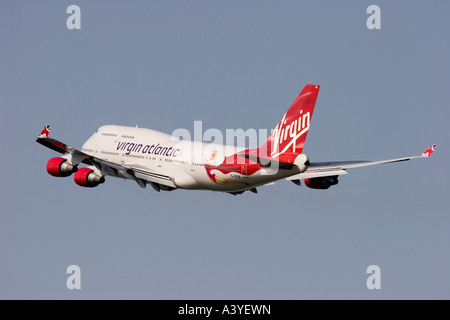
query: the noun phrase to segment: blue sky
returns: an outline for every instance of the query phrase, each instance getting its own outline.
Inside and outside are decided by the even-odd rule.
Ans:
[[[450,81],[448,1],[398,1],[188,1],[158,2],[150,1],[0,1],[0,112],[1,116],[0,217],[0,299],[413,299],[450,299],[448,161]],[[341,160],[368,160],[419,154],[435,142],[439,146],[432,158],[352,170],[328,191],[313,190],[284,181],[238,196],[202,191],[154,192],[152,188],[142,189],[134,182],[111,178],[95,189],[82,189],[70,178],[58,179],[46,174],[45,163],[57,153],[34,142],[44,124],[52,124],[52,136],[78,149],[101,124],[137,125],[169,133],[178,128],[193,130],[194,120],[202,120],[204,129],[272,129],[307,82],[322,85],[304,151],[312,161]],[[81,7],[81,30],[68,30],[66,8],[73,3]],[[381,9],[381,30],[368,30],[366,7],[376,3]],[[66,289],[67,267],[74,264],[81,268],[81,290]],[[380,265],[382,289],[367,290],[367,266]]]

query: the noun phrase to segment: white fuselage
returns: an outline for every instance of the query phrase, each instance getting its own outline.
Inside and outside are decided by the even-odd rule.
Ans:
[[[151,176],[153,180],[161,178],[170,179],[176,188],[191,189],[199,189],[223,191],[236,191],[247,190],[257,186],[269,183],[298,173],[295,168],[290,170],[268,167],[260,168],[254,172],[250,173],[250,164],[246,164],[242,157],[242,164],[230,163],[235,171],[217,170],[227,164],[223,161],[227,158],[245,149],[230,146],[182,140],[167,134],[149,129],[112,125],[106,125],[99,128],[84,144],[81,151],[113,164],[134,170],[140,174],[140,178],[145,181],[145,177]],[[105,170],[101,174],[131,179],[135,179],[135,174],[126,174]],[[216,181],[212,180],[211,175],[216,176]]]

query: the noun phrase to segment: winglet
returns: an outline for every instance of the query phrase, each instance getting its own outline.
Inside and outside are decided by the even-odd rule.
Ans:
[[[38,138],[47,137],[49,136],[50,129],[50,125],[46,125],[38,137]]]
[[[432,153],[436,150],[437,146],[438,145],[433,145],[421,154],[423,155],[421,156],[427,157],[431,156]]]

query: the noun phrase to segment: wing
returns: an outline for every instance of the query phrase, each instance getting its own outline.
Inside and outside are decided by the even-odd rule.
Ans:
[[[146,167],[130,167],[115,163],[103,160],[90,154],[83,152],[72,147],[55,139],[48,137],[50,126],[46,125],[47,132],[43,134],[44,131],[37,137],[36,142],[62,154],[70,153],[70,161],[73,165],[77,165],[81,163],[94,166],[104,175],[110,175],[118,177],[126,178],[135,180],[139,186],[145,188],[147,182],[157,191],[161,189],[170,190],[177,188],[172,179],[168,176],[151,171]]]
[[[62,154],[64,154],[68,153],[75,157],[83,159],[74,164],[78,165],[81,162],[91,165],[92,164],[90,160],[93,158],[92,156],[76,149],[69,146],[55,139],[40,135],[40,136],[37,137],[36,142],[37,142],[49,148]]]
[[[413,159],[429,157],[436,149],[438,145],[433,145],[425,151],[420,155],[387,159],[382,160],[370,161],[351,161],[329,162],[323,162],[311,163],[307,170],[303,173],[291,176],[285,179],[288,180],[294,180],[310,178],[333,176],[347,174],[347,169],[369,166],[382,164],[399,162],[406,161]]]

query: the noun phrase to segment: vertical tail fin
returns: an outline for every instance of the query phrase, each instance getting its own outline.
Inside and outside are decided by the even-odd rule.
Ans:
[[[276,159],[280,154],[287,153],[301,154],[302,152],[314,109],[320,86],[308,84],[303,89],[271,134],[265,144],[259,148],[260,157],[263,154]]]

